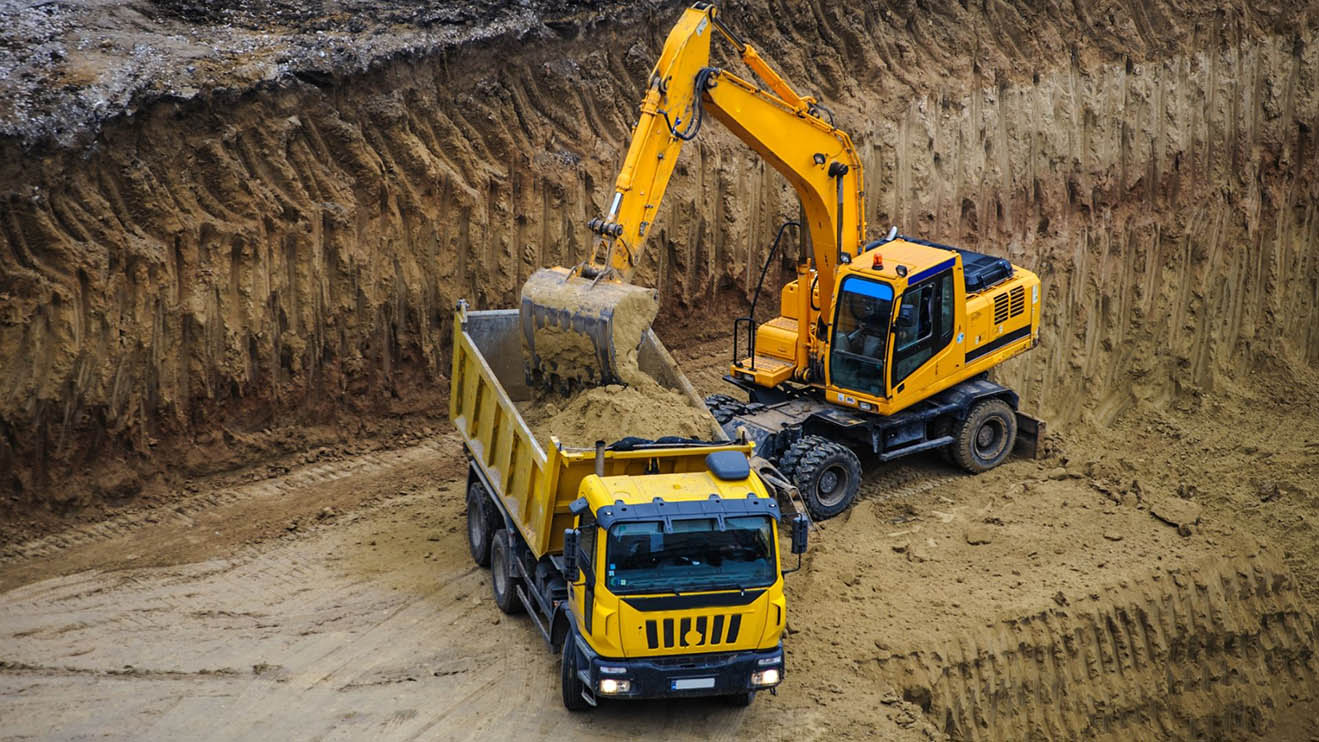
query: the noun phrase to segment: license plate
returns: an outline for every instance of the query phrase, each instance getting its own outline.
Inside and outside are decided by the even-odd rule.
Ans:
[[[694,678],[676,679],[672,681],[672,690],[680,690],[709,689],[714,687],[715,683],[715,678],[711,677],[705,678]]]

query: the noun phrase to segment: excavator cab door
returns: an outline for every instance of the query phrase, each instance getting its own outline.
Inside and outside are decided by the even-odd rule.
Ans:
[[[885,362],[889,341],[894,292],[893,287],[884,282],[859,276],[848,276],[843,280],[835,302],[835,314],[829,353],[829,382],[830,386],[874,397],[885,397]]]
[[[922,390],[938,381],[939,371],[937,362],[948,348],[953,337],[956,321],[954,283],[954,271],[950,268],[935,275],[912,284],[901,294],[895,314],[889,385],[895,401],[903,394],[922,395]]]

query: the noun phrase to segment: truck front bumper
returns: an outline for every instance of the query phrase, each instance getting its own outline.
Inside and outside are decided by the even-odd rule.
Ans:
[[[662,698],[731,695],[773,688],[782,681],[784,670],[782,644],[770,650],[749,650],[723,653],[618,659],[601,657],[582,641],[577,641],[579,656],[579,676],[597,698]],[[771,682],[753,683],[753,674]],[[614,692],[609,692],[610,684],[601,681],[614,681]],[[766,678],[767,671],[775,671],[770,678]],[[625,681],[626,689],[619,688]]]

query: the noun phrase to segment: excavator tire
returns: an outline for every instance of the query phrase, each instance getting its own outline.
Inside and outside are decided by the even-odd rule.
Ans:
[[[477,566],[486,567],[490,565],[491,546],[497,522],[497,514],[493,513],[484,486],[478,481],[473,481],[469,484],[467,498],[467,528],[470,552]]]
[[[520,580],[515,576],[512,551],[509,541],[509,535],[506,529],[500,529],[494,533],[490,561],[492,589],[496,604],[503,613],[511,615],[524,612],[524,607],[516,592]]]
[[[861,470],[859,458],[846,446],[819,436],[807,435],[794,442],[780,459],[779,469],[796,484],[813,518],[821,520],[836,516],[848,508],[855,499],[860,486]]]
[[[745,404],[727,395],[719,394],[713,394],[705,397],[705,404],[720,425],[725,424],[745,411]]]
[[[1004,461],[1013,449],[1017,434],[1017,424],[1015,412],[1007,403],[999,399],[988,399],[976,404],[959,429],[950,450],[956,463],[970,473],[979,473],[994,468]]]

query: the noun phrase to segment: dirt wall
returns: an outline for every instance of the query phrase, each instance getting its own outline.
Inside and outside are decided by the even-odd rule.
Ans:
[[[0,142],[0,349],[0,484],[20,503],[131,495],[145,473],[192,444],[222,434],[428,404],[446,372],[449,311],[460,296],[482,307],[510,305],[523,278],[540,265],[573,261],[585,251],[583,223],[604,208],[644,77],[679,6],[658,6],[647,16],[554,31],[555,41],[509,35],[442,54],[385,60],[363,73],[290,78],[254,93],[222,85],[187,102],[164,101],[107,125],[89,148],[28,150],[15,140]],[[872,233],[888,227],[1010,257],[1043,275],[1046,302],[1043,346],[1002,372],[1051,423],[1106,422],[1132,400],[1203,394],[1262,369],[1285,382],[1291,368],[1319,362],[1319,217],[1316,213],[1317,13],[1301,4],[1260,9],[1184,7],[1175,3],[969,7],[872,3],[853,9],[756,2],[726,7],[726,15],[804,90],[822,95],[864,155]],[[684,154],[637,280],[661,289],[663,327],[722,332],[740,312],[775,225],[797,213],[786,183],[713,125]],[[108,477],[67,478],[102,468],[117,460]]]

